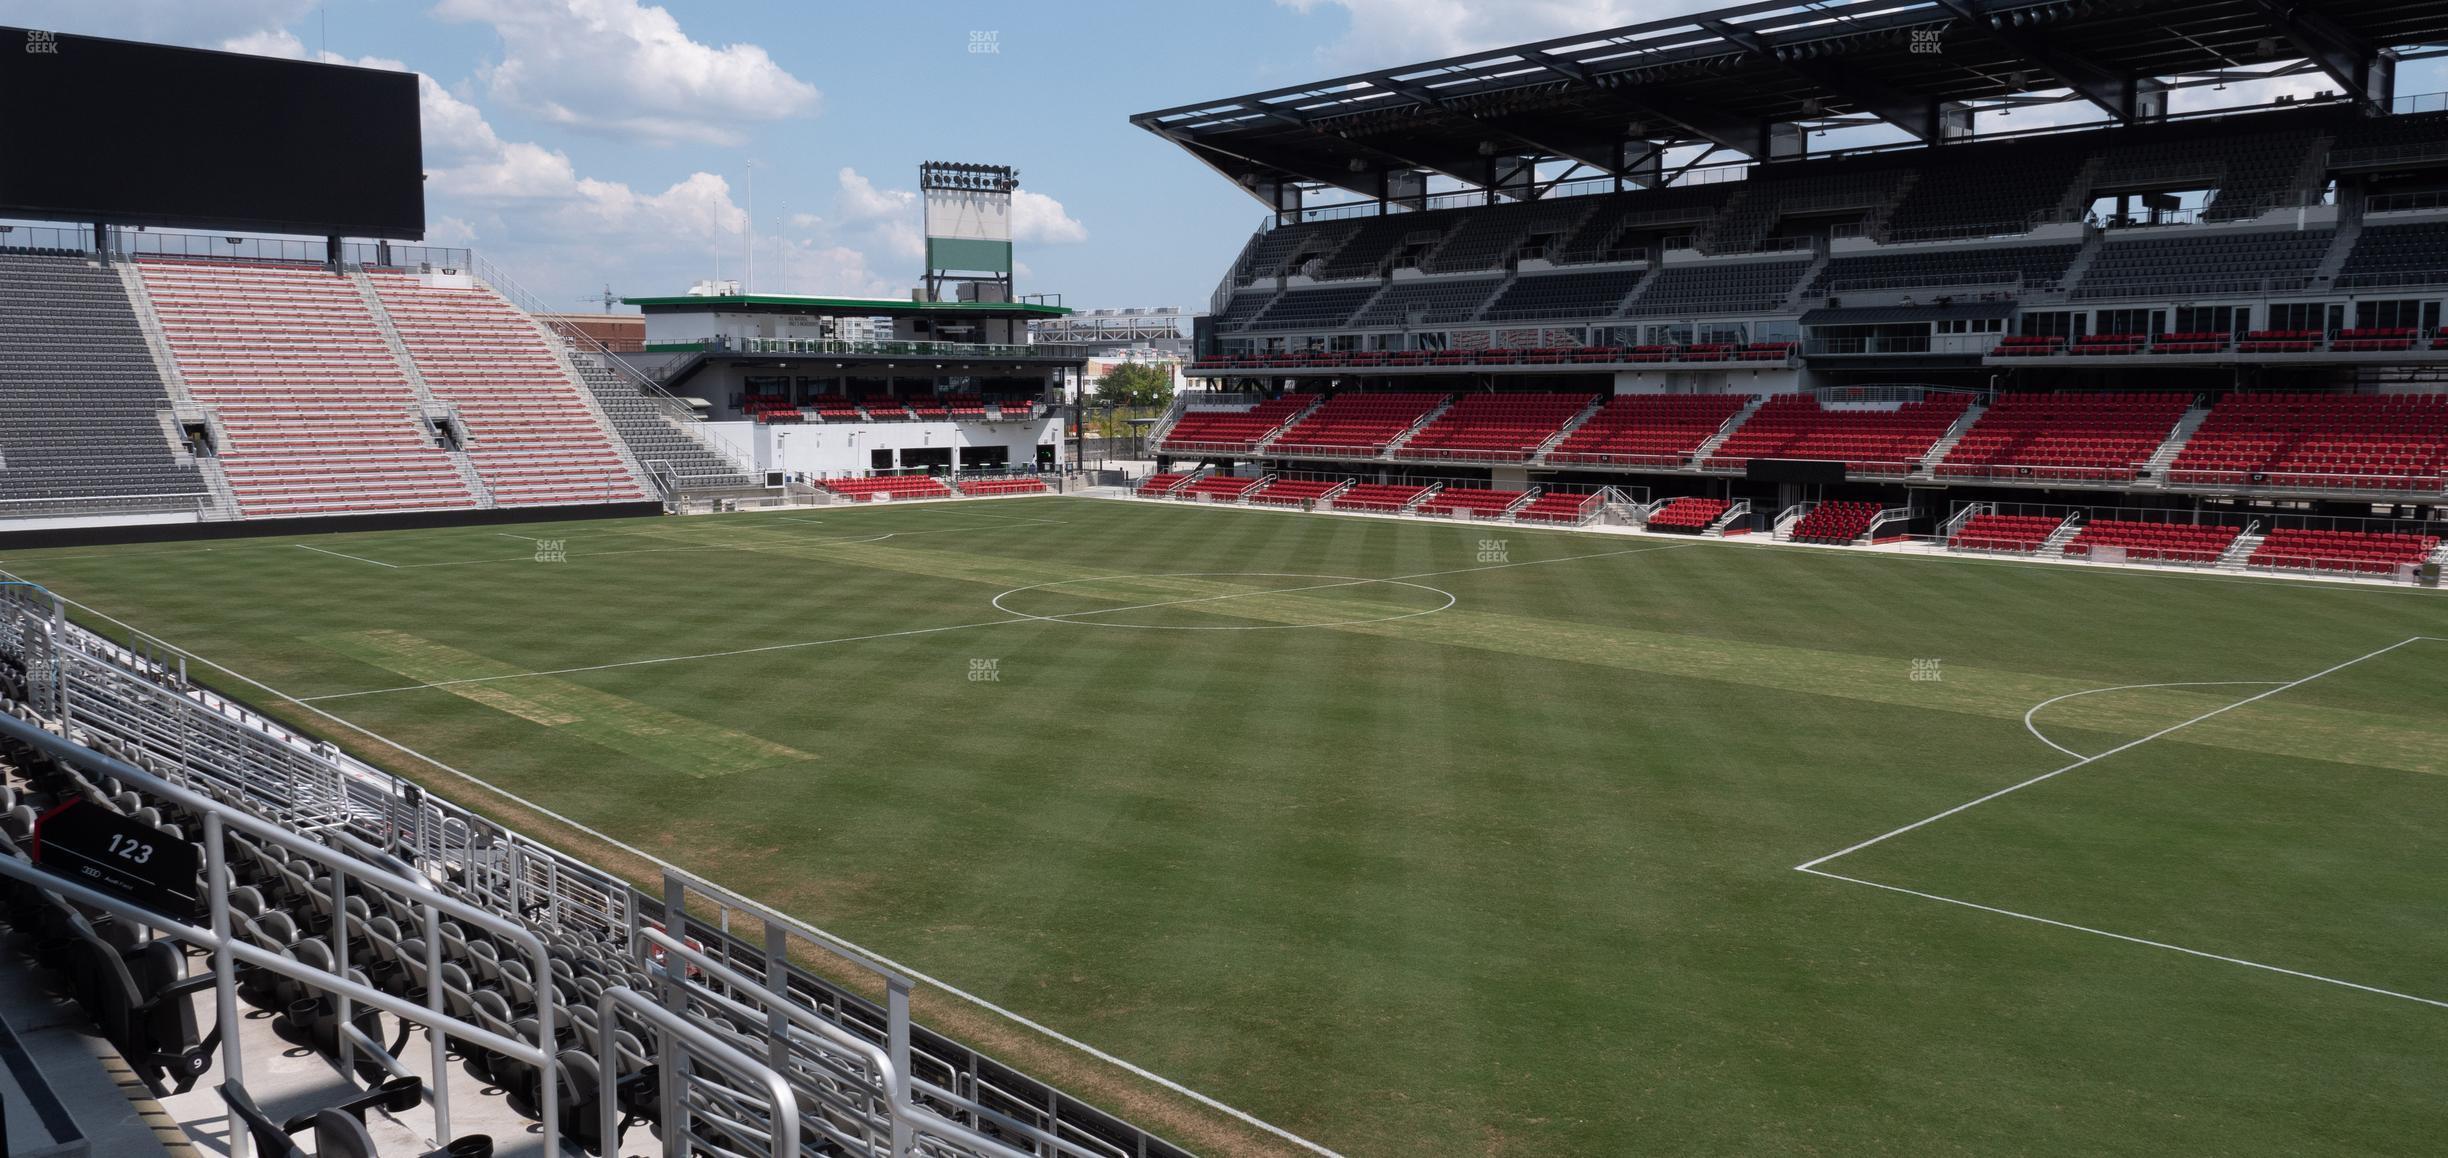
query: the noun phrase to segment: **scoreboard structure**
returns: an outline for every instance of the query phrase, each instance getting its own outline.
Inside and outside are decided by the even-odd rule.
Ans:
[[[1018,179],[1017,170],[1009,166],[930,161],[921,164],[920,189],[924,213],[925,249],[924,292],[928,301],[1013,301],[1012,205]],[[947,287],[955,296],[945,297]]]

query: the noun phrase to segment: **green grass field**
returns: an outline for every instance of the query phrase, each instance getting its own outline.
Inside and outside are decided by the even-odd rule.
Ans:
[[[1053,498],[963,504],[5,553],[0,567],[1345,1154],[2407,1154],[2437,1152],[2448,1116],[2448,641],[2448,602],[2409,590]],[[2062,773],[1896,834],[1898,829],[2060,768]],[[504,533],[566,539],[563,563]]]

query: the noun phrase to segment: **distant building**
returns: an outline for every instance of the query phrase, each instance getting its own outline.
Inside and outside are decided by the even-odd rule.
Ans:
[[[581,313],[538,314],[539,318],[549,324],[577,330],[616,353],[636,353],[644,350],[646,326],[643,314]]]

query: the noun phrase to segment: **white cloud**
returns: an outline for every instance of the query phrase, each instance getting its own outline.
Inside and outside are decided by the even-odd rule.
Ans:
[[[752,44],[708,45],[689,38],[669,11],[632,0],[440,0],[433,13],[444,21],[486,23],[501,36],[503,56],[479,72],[486,93],[495,100],[572,129],[659,143],[690,141],[735,145],[745,138],[734,126],[743,121],[767,121],[816,113],[822,99],[818,89],[781,68],[761,47]]]
[[[916,192],[909,190],[880,189],[871,180],[851,167],[845,166],[838,171],[840,213],[847,220],[867,220],[911,215],[917,211]]]
[[[1088,236],[1086,228],[1068,214],[1064,206],[1054,197],[1019,188],[1014,194],[1013,211],[1013,233],[1015,241],[1054,244],[1084,242]]]

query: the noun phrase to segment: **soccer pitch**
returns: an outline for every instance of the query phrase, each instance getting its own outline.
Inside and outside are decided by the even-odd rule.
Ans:
[[[290,704],[203,667],[196,678],[367,752],[328,712],[1346,1155],[1682,1153],[2429,1153],[2448,1123],[2448,604],[2426,591],[1067,498],[9,552],[0,567],[158,637],[302,702]],[[1263,1147],[1161,1119],[1148,1124],[1208,1153]],[[394,758],[447,796],[499,811],[485,792]],[[1041,1072],[1125,1114],[1130,1099]]]

